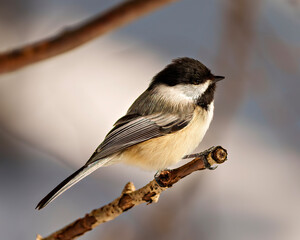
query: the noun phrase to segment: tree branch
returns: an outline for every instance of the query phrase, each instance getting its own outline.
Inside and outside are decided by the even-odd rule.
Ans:
[[[209,165],[220,164],[227,160],[227,151],[218,145],[217,147],[213,147],[197,155],[195,159],[180,167],[172,170],[164,170],[149,183],[145,186],[137,190],[136,191],[133,183],[129,182],[125,186],[120,197],[119,197],[110,203],[98,209],[93,210],[91,213],[85,215],[85,217],[79,219],[45,238],[43,238],[39,235],[37,236],[37,240],[70,240],[82,235],[86,232],[91,230],[102,223],[112,220],[133,207],[145,202],[149,204],[153,202],[157,202],[161,193],[186,176],[196,171],[205,169]]]
[[[177,0],[128,0],[108,11],[93,18],[78,26],[69,27],[64,31],[56,36],[39,41],[11,51],[0,53],[0,74],[13,71],[34,63],[64,53],[77,47],[97,37],[133,21],[138,18],[168,3],[173,2]]]

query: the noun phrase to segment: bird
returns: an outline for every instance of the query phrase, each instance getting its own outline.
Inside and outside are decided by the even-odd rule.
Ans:
[[[57,186],[37,204],[36,209],[41,209],[51,202],[61,194],[79,181],[100,167],[107,166],[120,162],[136,166],[143,169],[161,171],[178,162],[188,154],[189,154],[199,145],[208,129],[213,117],[214,107],[214,95],[216,88],[216,83],[225,78],[212,74],[210,70],[198,60],[186,57],[181,57],[174,60],[153,77],[148,87],[132,104],[125,115],[116,122],[111,130],[106,136],[103,141],[96,149],[87,162],[79,169],[63,181]]]

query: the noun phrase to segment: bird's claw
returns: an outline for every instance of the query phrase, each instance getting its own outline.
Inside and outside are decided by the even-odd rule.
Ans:
[[[207,168],[210,170],[214,170],[219,166],[216,165],[215,166],[211,166]]]
[[[211,170],[215,170],[218,166],[217,165],[211,166],[212,165],[208,162],[207,158],[204,158],[203,162],[204,161],[205,168]]]

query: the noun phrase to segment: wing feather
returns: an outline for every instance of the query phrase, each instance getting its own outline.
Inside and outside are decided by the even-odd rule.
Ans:
[[[148,140],[154,138],[162,136],[168,134],[172,132],[178,131],[187,126],[191,119],[192,115],[181,116],[174,114],[167,114],[157,113],[152,115],[144,116],[139,116],[135,114],[131,115],[127,115],[122,118],[116,122],[115,126],[107,135],[104,140],[99,146],[91,157],[85,165],[88,165],[96,161],[118,152],[123,150],[129,147]]]

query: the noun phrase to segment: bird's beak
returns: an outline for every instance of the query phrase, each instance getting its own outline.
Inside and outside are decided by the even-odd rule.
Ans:
[[[214,76],[213,83],[215,83],[224,79],[226,77],[222,76]]]

